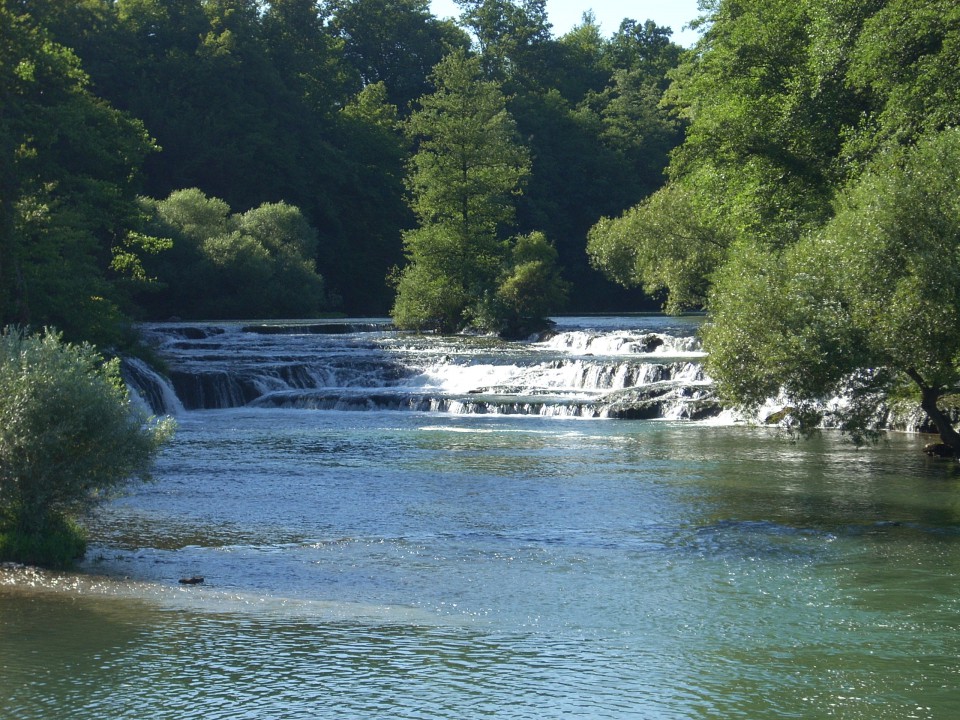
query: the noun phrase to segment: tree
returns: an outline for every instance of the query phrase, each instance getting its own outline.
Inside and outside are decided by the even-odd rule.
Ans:
[[[429,91],[429,75],[433,67],[453,48],[469,48],[469,37],[450,21],[436,19],[431,13],[428,0],[335,0],[329,5],[332,9],[332,27],[344,44],[345,59],[357,72],[364,87],[383,82],[389,103],[395,106],[402,115],[407,116],[411,102]]]
[[[329,308],[324,279],[316,271],[314,259],[318,240],[317,233],[297,208],[284,203],[265,203],[242,214],[234,214],[223,200],[208,197],[197,188],[174,192],[163,201],[144,200],[144,211],[152,216],[151,234],[172,238],[173,248],[149,266],[165,289],[141,300],[154,317],[165,318],[171,315],[195,319],[306,317],[315,316]]]
[[[11,3],[0,4],[0,323],[56,324],[70,338],[85,338],[108,344],[119,341],[121,293],[117,293],[118,270],[137,268],[140,257],[156,248],[147,236],[136,233],[139,221],[135,201],[139,168],[154,147],[142,124],[95,97],[74,53],[53,41],[47,31],[30,16],[14,14]],[[122,262],[113,265],[118,254]]]
[[[170,420],[149,420],[131,403],[119,374],[119,360],[105,361],[90,345],[67,345],[55,331],[29,336],[16,329],[5,329],[0,336],[0,557],[31,563],[61,566],[70,564],[84,549],[83,536],[73,521],[135,478],[144,478],[161,443],[170,437],[174,426]]]
[[[335,266],[342,281],[335,286],[348,312],[364,314],[382,314],[388,311],[393,299],[393,291],[385,280],[392,269],[403,260],[401,233],[414,225],[413,215],[405,202],[404,177],[409,148],[396,107],[387,101],[387,87],[382,82],[365,86],[341,111],[339,121],[345,141],[350,143],[350,164],[343,167],[350,179],[350,191],[343,193],[351,200],[343,221],[346,235],[341,246],[323,245],[326,249],[318,254],[318,264],[328,273]]]
[[[602,35],[594,14],[591,10],[582,16],[581,23],[573,28],[551,45],[548,67],[543,80],[544,86],[558,90],[565,99],[574,104],[580,102],[590,92],[599,92],[603,90],[610,76],[610,68],[606,59],[608,42]]]
[[[397,277],[397,295],[392,316],[401,327],[449,332],[470,325],[489,330],[503,330],[508,322],[493,299],[503,276],[510,274],[510,247],[516,243],[502,237],[514,220],[514,199],[529,172],[528,152],[516,142],[514,123],[506,109],[506,101],[496,81],[483,80],[479,59],[458,50],[443,60],[434,71],[435,92],[420,99],[421,108],[410,117],[407,128],[419,147],[411,162],[408,183],[411,194],[411,206],[421,226],[405,234],[404,244],[409,263]]]
[[[657,79],[661,90],[665,89],[668,83],[667,73],[679,64],[682,48],[671,41],[672,29],[657,25],[651,19],[641,23],[626,17],[621,23],[618,30],[611,38],[607,51],[608,62],[612,67],[635,73],[639,72],[648,77]]]
[[[960,7],[950,0],[933,0],[919,4],[906,0],[889,0],[870,4],[879,6],[864,22],[849,53],[848,83],[861,93],[873,99],[873,112],[859,120],[847,135],[844,151],[850,160],[862,163],[888,145],[912,143],[920,134],[936,131],[960,123],[960,104],[956,100],[956,88],[960,86]]]
[[[845,0],[827,4],[813,0],[785,4],[779,0],[722,0],[708,5],[707,29],[695,48],[681,57],[681,65],[670,72],[671,83],[663,98],[687,125],[684,142],[671,152],[667,186],[645,205],[658,211],[646,212],[642,207],[626,216],[623,222],[605,220],[595,231],[595,243],[611,231],[619,234],[632,251],[619,254],[642,272],[621,268],[615,271],[620,279],[632,275],[632,282],[652,282],[650,289],[662,289],[667,306],[676,309],[703,302],[709,291],[711,274],[723,265],[732,242],[748,239],[779,249],[796,242],[807,229],[830,218],[834,193],[856,171],[844,158],[844,141],[869,107],[867,95],[847,82],[853,48],[865,19],[875,10],[875,4]],[[616,38],[617,54],[639,67],[664,67],[650,53],[664,43],[656,27],[625,24]],[[641,86],[630,80],[607,108],[608,132],[620,134],[626,120],[645,112]],[[661,211],[697,232],[669,233],[662,249],[655,239],[661,228]],[[684,265],[684,272],[651,272],[651,267],[665,269],[664,255]]]
[[[528,235],[518,237],[512,245],[509,269],[502,277],[497,288],[494,303],[494,316],[490,322],[499,328],[502,336],[520,338],[543,329],[543,318],[566,303],[569,286],[560,276],[557,251],[549,242],[543,233],[535,232]]]
[[[783,3],[776,0],[722,0],[707,5],[709,28],[673,76],[667,97],[690,122],[685,142],[672,153],[667,187],[618,220],[600,222],[591,233],[590,251],[597,264],[618,280],[664,291],[668,310],[703,304],[711,313],[704,335],[711,369],[728,401],[753,408],[782,391],[803,426],[821,419],[828,396],[842,395],[842,403],[829,411],[842,426],[859,437],[875,423],[886,403],[897,402],[909,389],[950,447],[960,445],[942,404],[956,389],[956,168],[957,78],[960,18],[954,3],[939,0],[920,4],[891,0]]]
[[[538,85],[538,79],[544,76],[544,64],[551,38],[551,25],[547,19],[546,0],[455,0],[462,9],[461,21],[470,29],[478,44],[481,61],[487,76],[502,82],[510,82],[511,86]]]
[[[880,419],[885,404],[910,394],[927,414],[946,445],[960,454],[960,438],[942,402],[960,389],[960,130],[948,129],[925,137],[914,149],[894,149],[881,156],[841,198],[835,216],[824,226],[785,251],[773,252],[753,244],[741,244],[719,274],[711,300],[711,318],[704,335],[708,367],[727,401],[753,409],[782,390],[802,424],[821,419],[827,398],[838,395],[845,401],[832,411],[844,428],[859,437]]]
[[[408,132],[418,143],[417,152],[412,160],[408,182],[412,207],[421,224],[441,224],[453,226],[464,240],[476,242],[495,239],[499,230],[513,221],[514,211],[513,199],[529,172],[529,159],[526,151],[517,141],[514,121],[507,111],[505,99],[497,82],[482,79],[479,60],[459,50],[439,63],[432,75],[437,91],[420,99],[421,108],[408,121]]]
[[[344,97],[353,77],[339,57],[344,51],[343,41],[333,37],[324,24],[324,13],[318,0],[272,0],[263,13],[262,22],[264,43],[281,80],[300,100],[305,107],[322,115],[331,111],[331,99]]]
[[[627,287],[639,285],[649,294],[660,296],[668,312],[677,312],[703,306],[708,299],[710,274],[725,261],[732,239],[713,208],[704,204],[700,195],[679,183],[675,183],[659,191],[618,218],[602,218],[588,233],[587,251],[594,266],[604,271],[612,279]]]

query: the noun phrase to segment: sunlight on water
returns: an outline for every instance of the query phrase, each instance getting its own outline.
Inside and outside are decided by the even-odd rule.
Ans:
[[[767,433],[652,423],[594,423],[508,419],[350,414],[240,410],[206,414],[184,423],[177,444],[162,458],[158,482],[113,505],[94,528],[95,544],[84,575],[6,569],[0,587],[2,706],[10,718],[77,717],[636,718],[764,717],[941,718],[960,710],[955,690],[960,671],[960,532],[953,470],[917,459],[907,438],[864,453],[832,442],[792,445]],[[181,587],[179,576],[204,575],[204,585]]]
[[[52,573],[13,567],[0,568],[0,719],[39,720],[49,718],[265,718],[634,719],[775,718],[892,720],[960,718],[960,469],[954,464],[931,461],[917,451],[924,440],[902,435],[860,451],[831,436],[795,444],[772,431],[667,422],[241,407],[181,413],[178,438],[160,457],[155,480],[108,506],[91,523],[91,547],[80,573]],[[470,350],[488,359],[482,338]]]

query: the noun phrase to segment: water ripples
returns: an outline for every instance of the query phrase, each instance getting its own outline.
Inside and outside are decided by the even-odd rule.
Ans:
[[[55,623],[69,612],[72,620],[60,637],[63,665],[51,669],[22,662],[17,646],[38,638],[23,638],[0,649],[7,695],[4,710],[22,718],[58,717],[85,718],[120,717],[178,718],[307,718],[314,717],[467,718],[493,716],[504,718],[634,717],[640,708],[667,710],[674,700],[667,675],[652,677],[653,660],[635,647],[573,636],[472,631],[466,628],[394,623],[317,622],[305,619],[217,612],[169,611],[144,604],[111,606],[63,596],[38,595],[30,608],[33,618],[20,618],[20,628]],[[90,642],[90,625],[100,626],[99,642]],[[135,666],[136,683],[125,679]],[[17,657],[15,666],[5,661]]]
[[[185,418],[178,442],[161,460],[156,483],[111,506],[94,525],[92,555],[81,574],[39,573],[16,567],[0,570],[0,719],[115,718],[287,718],[615,719],[688,720],[783,717],[896,719],[960,717],[955,681],[960,677],[960,536],[953,481],[920,466],[902,469],[911,447],[905,438],[862,455],[834,443],[782,446],[764,432],[671,426],[663,423],[584,423],[551,421],[310,414],[242,410]],[[183,575],[203,575],[203,585],[179,586]]]

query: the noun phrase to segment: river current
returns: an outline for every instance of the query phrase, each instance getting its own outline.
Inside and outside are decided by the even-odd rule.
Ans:
[[[90,521],[91,547],[78,573],[0,568],[0,718],[283,718],[651,718],[960,718],[960,474],[955,464],[925,458],[920,436],[891,433],[878,445],[858,450],[831,433],[796,443],[772,429],[733,425],[705,410],[710,384],[696,369],[695,323],[652,318],[562,320],[556,336],[516,347],[481,339],[421,339],[358,323],[321,331],[309,324],[292,333],[237,326],[153,327],[172,380],[152,393],[178,415],[178,436],[159,458],[153,481],[108,504]]]

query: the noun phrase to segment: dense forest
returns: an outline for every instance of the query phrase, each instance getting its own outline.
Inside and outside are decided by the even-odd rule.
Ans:
[[[627,19],[611,37],[604,37],[590,15],[562,38],[552,35],[543,0],[462,0],[460,24],[435,18],[424,0],[4,0],[0,6],[0,185],[0,324],[56,325],[69,337],[116,343],[121,319],[303,317],[331,311],[354,315],[388,313],[412,251],[405,239],[418,225],[415,159],[429,139],[411,128],[436,90],[435,66],[459,51],[503,100],[513,142],[526,159],[526,169],[510,189],[511,227],[494,228],[493,243],[512,237],[537,237],[517,252],[503,250],[503,298],[539,273],[554,282],[555,296],[577,311],[641,307],[643,292],[624,290],[591,267],[585,249],[587,231],[601,217],[619,214],[662,186],[669,151],[681,141],[683,124],[661,101],[681,54],[668,29]],[[532,252],[552,261],[541,273],[521,258]]]

